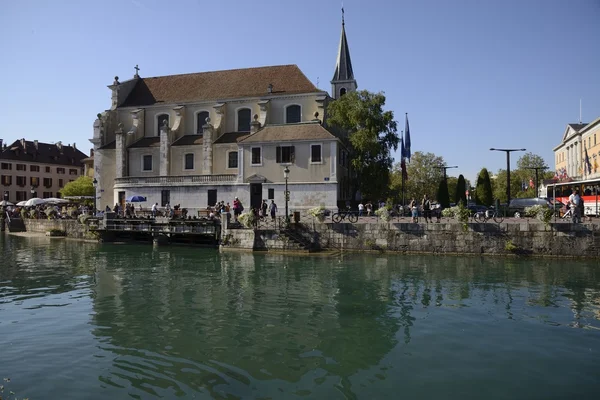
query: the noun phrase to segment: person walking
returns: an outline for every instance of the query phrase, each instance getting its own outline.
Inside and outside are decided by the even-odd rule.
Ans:
[[[363,216],[364,209],[365,207],[363,203],[361,202],[363,201],[359,202],[358,209],[358,216],[361,217]]]
[[[423,198],[421,206],[422,206],[424,218],[426,223],[430,222],[434,222],[432,221],[431,208],[431,203],[426,193]]]
[[[410,205],[412,220],[413,223],[417,223],[418,221],[418,209],[417,204],[415,199],[413,198],[410,203]]]
[[[580,206],[581,200],[578,189],[576,189],[574,193],[572,193],[569,197],[569,204],[572,216],[572,222],[575,223],[581,222],[580,210]]]
[[[370,201],[368,202],[367,202],[366,206],[367,216],[371,216],[373,209],[372,203]]]
[[[154,217],[156,217],[157,213],[158,203],[154,203],[156,204],[153,204],[151,210],[153,218]]]
[[[271,202],[269,206],[269,210],[272,220],[274,221],[276,217],[277,207],[277,206],[274,202],[274,200],[271,200]]]
[[[243,206],[241,202],[236,196],[233,202],[234,220],[237,221],[238,217],[242,212],[243,210]]]

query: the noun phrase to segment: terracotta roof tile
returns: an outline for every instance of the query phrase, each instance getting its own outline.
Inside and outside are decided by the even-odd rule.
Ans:
[[[257,132],[240,141],[242,144],[264,142],[293,141],[304,140],[331,140],[337,138],[327,130],[319,123],[315,122],[309,123],[290,124],[278,125],[268,125]]]
[[[0,160],[10,160],[26,162],[32,162],[79,167],[83,167],[82,160],[89,156],[72,146],[62,145],[62,150],[55,144],[38,142],[37,149],[33,141],[17,140],[0,152]]]
[[[208,72],[145,78],[140,78],[129,95],[120,107],[138,106],[212,100],[220,100],[233,98],[266,96],[268,85],[273,84],[273,94],[288,94],[322,92],[314,86],[296,65],[283,65]]]

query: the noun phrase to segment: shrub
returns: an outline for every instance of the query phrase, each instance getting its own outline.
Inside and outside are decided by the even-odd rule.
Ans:
[[[238,220],[243,226],[247,228],[251,228],[254,226],[255,220],[256,219],[253,213],[251,212],[246,212],[248,213],[243,213],[239,215]]]
[[[386,205],[386,206],[378,208],[375,212],[375,213],[380,220],[384,222],[388,222],[390,219],[390,207]]]
[[[308,214],[316,218],[320,222],[324,221],[325,217],[325,208],[322,206],[318,206],[308,210]]]
[[[536,205],[534,206],[525,208],[525,215],[532,217],[535,217],[546,225],[549,224],[553,216],[553,210],[547,206],[541,205]]]
[[[79,224],[85,224],[88,219],[92,217],[91,216],[86,214],[83,214],[78,217]]]

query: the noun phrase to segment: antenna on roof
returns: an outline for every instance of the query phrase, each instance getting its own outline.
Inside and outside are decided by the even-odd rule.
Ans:
[[[580,109],[579,120],[579,124],[582,124],[582,100],[580,97]]]

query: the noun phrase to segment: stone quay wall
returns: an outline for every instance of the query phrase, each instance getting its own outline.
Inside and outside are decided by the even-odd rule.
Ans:
[[[523,255],[565,257],[600,257],[600,224],[596,223],[573,224],[569,223],[554,223],[546,225],[536,220],[524,220],[501,223],[469,223],[465,225],[455,222],[422,224],[406,223],[375,223],[353,224],[318,223],[306,225],[298,231],[317,249],[340,251],[387,251],[405,253],[492,255]],[[231,229],[223,231],[222,248],[254,250],[286,250],[288,241],[283,234],[278,232],[246,229]]]
[[[86,239],[97,240],[97,236],[92,232],[90,232],[87,224],[81,224],[78,220],[70,219],[65,220],[59,219],[25,219],[24,221],[27,232],[47,233],[53,230],[64,231],[66,235],[66,237],[80,239]]]

